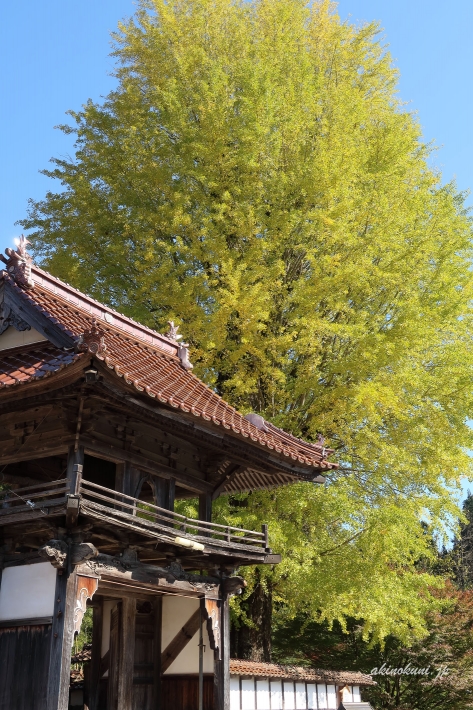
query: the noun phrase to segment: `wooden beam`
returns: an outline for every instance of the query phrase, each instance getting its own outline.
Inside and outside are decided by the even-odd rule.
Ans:
[[[226,485],[232,481],[238,474],[245,470],[246,470],[247,466],[235,465],[227,472],[226,472],[224,480],[213,490],[212,495],[212,500],[216,500],[223,491]]]
[[[201,622],[201,612],[199,607],[171,641],[161,655],[161,673],[163,673],[167,670],[197,632]]]
[[[198,494],[204,492],[211,492],[213,489],[212,485],[203,480],[197,479],[176,469],[172,469],[139,454],[133,453],[108,444],[105,444],[85,434],[80,438],[85,448],[85,453],[95,456],[102,456],[117,463],[121,463],[127,461],[141,470],[156,477],[168,479],[174,478],[176,483],[180,486]]]
[[[0,466],[5,466],[13,463],[17,463],[27,461],[33,461],[37,459],[45,458],[53,456],[59,456],[67,454],[68,448],[66,440],[62,445],[35,447],[34,451],[26,451],[28,452],[21,451],[3,456],[0,455]],[[69,439],[72,440],[72,435]]]
[[[136,600],[152,602],[154,604],[157,597],[149,593],[149,590],[144,591],[134,587],[128,591],[126,586],[103,583],[99,583],[99,593],[107,598],[115,598],[119,599],[128,598]]]
[[[120,650],[118,680],[118,701],[117,710],[130,710],[133,705],[133,686],[134,664],[135,638],[136,600],[126,597],[122,599],[122,608],[120,638]]]
[[[84,450],[83,446],[80,446],[76,449],[71,446],[68,453],[67,470],[67,477],[70,490],[69,489],[70,494],[75,495],[79,494],[79,489],[82,476],[84,461]]]

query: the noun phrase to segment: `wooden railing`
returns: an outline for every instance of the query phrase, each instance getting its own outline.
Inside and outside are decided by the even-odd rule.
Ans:
[[[261,553],[269,552],[267,525],[263,526],[262,533],[229,525],[223,525],[191,518],[83,479],[80,470],[75,476],[20,488],[0,490],[0,517],[5,525],[12,516],[23,518],[30,511],[41,512],[46,515],[61,512],[60,508],[56,511],[51,510],[56,506],[66,506],[68,495],[80,498],[80,507],[82,512],[100,518],[113,521],[117,524],[154,536],[163,537],[169,542],[177,542],[176,538],[180,539],[183,546],[192,541],[211,547],[220,546],[227,549],[244,550]]]
[[[14,489],[6,485],[5,489],[0,490],[0,516],[7,516],[21,511],[34,510],[40,511],[53,506],[63,504],[66,500],[66,496],[70,491],[70,486],[67,478],[63,478],[55,481],[42,483]]]
[[[205,544],[222,544],[226,547],[242,549],[252,549],[259,548],[260,552],[268,549],[267,526],[263,526],[263,532],[257,532],[233,526],[214,523],[194,519],[104,487],[86,480],[82,478],[79,488],[81,498],[86,506],[88,501],[97,504],[108,513],[110,517],[128,520],[135,527],[153,528],[165,534],[176,536],[191,540],[196,540]]]

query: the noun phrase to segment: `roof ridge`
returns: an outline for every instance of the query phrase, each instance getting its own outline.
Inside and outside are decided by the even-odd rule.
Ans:
[[[156,339],[166,347],[160,349],[177,356],[179,344],[155,330],[146,326],[105,304],[101,303],[89,295],[78,289],[66,282],[50,274],[34,264],[31,268],[33,274],[40,277],[41,281],[35,278],[35,283],[56,296],[62,296],[67,301],[80,308],[80,304],[67,298],[67,293],[71,294],[95,307],[100,313],[101,320],[120,329],[120,323],[124,326],[121,330],[135,336],[137,340],[141,341],[149,345],[150,341],[146,337],[140,338],[135,331],[137,331]],[[110,322],[104,314],[108,313],[119,322]],[[55,285],[61,289],[59,293],[50,287]],[[127,327],[129,324],[133,329]]]

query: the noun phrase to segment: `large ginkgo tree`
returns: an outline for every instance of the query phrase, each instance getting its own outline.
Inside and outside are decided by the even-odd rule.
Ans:
[[[343,620],[348,615],[363,620],[365,631],[379,638],[392,631],[405,641],[423,632],[425,611],[433,602],[428,586],[434,582],[415,562],[433,549],[426,529],[442,532],[456,516],[455,493],[462,475],[471,473],[469,416],[472,411],[472,230],[461,195],[434,170],[417,121],[397,96],[397,74],[372,25],[356,27],[340,20],[330,2],[314,0],[142,0],[135,15],[114,33],[117,87],[100,103],[87,102],[61,130],[75,134],[76,153],[69,159],[55,159],[47,173],[58,185],[43,200],[30,203],[29,216],[20,223],[30,231],[36,256],[53,273],[154,328],[163,329],[170,318],[178,322],[191,348],[196,373],[243,412],[254,411],[310,441],[322,431],[340,466],[324,487],[304,484],[217,502],[215,516],[251,524],[269,521],[273,548],[284,555],[279,567],[246,572],[251,583],[236,608],[245,655],[268,657],[272,596],[276,613],[304,610],[311,617]]]

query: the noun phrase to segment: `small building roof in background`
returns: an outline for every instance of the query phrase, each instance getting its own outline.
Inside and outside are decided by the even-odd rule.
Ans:
[[[230,659],[230,675],[252,676],[270,678],[278,678],[290,680],[299,680],[320,683],[332,683],[336,685],[348,685],[373,686],[377,684],[370,675],[355,671],[335,671],[323,669],[313,669],[294,666],[288,666],[271,663],[249,661],[238,659]],[[369,705],[349,703],[350,710],[356,710],[354,705],[369,709]]]

